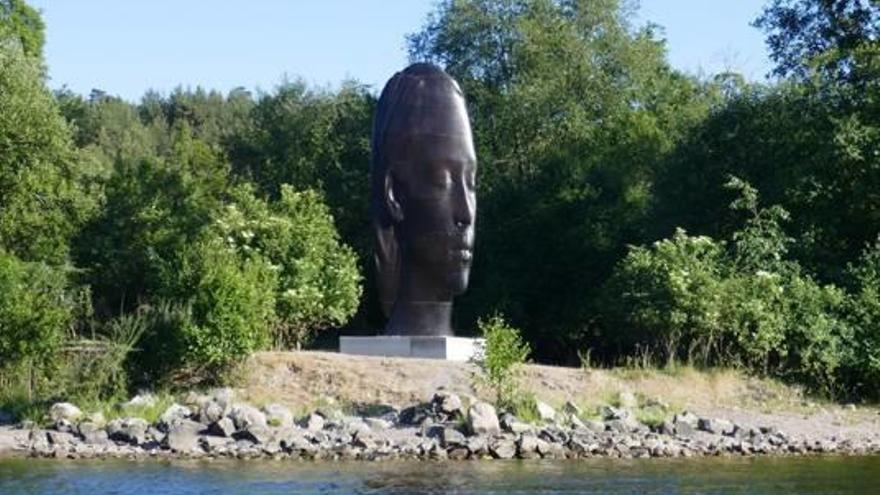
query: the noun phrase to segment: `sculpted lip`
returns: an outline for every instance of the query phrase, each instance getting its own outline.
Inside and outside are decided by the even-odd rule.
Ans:
[[[451,257],[455,260],[466,264],[471,262],[473,257],[473,251],[469,248],[459,248],[451,251]]]

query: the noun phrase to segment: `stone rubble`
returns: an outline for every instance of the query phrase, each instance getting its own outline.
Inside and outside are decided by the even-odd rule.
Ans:
[[[280,458],[325,460],[342,459],[373,460],[396,459],[542,459],[680,457],[734,455],[880,454],[880,439],[851,440],[834,438],[792,438],[771,425],[750,427],[719,418],[704,418],[685,411],[653,428],[639,422],[627,407],[605,407],[602,420],[582,418],[581,410],[572,402],[549,414],[545,409],[540,424],[529,424],[484,402],[465,400],[442,389],[427,403],[417,404],[399,411],[392,408],[375,408],[372,415],[347,416],[338,411],[313,412],[296,422],[290,409],[274,403],[259,409],[243,402],[233,402],[231,391],[220,389],[211,395],[170,406],[154,425],[135,417],[117,418],[105,423],[102,416],[84,414],[72,404],[60,403],[51,407],[52,428],[42,429],[31,423],[0,427],[0,435],[12,435],[17,441],[15,453],[37,457],[82,458],[120,457],[125,458],[166,457],[197,458]]]

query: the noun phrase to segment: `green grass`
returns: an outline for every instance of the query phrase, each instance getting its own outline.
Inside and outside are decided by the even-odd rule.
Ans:
[[[166,391],[153,393],[154,402],[150,404],[133,406],[116,400],[112,400],[96,402],[80,406],[84,413],[98,412],[102,413],[107,421],[119,418],[128,417],[136,417],[141,418],[152,424],[156,423],[163,412],[170,406],[176,402],[175,396]]]
[[[533,393],[519,393],[517,397],[513,399],[512,403],[509,408],[511,413],[519,420],[530,424],[536,424],[540,423],[540,419],[537,408],[537,401]]]
[[[652,427],[656,427],[662,424],[666,419],[670,417],[670,413],[664,407],[657,406],[638,407],[634,412],[634,416],[639,422]]]

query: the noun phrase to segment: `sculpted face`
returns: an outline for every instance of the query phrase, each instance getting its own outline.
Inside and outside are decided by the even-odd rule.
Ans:
[[[464,292],[468,284],[473,255],[476,202],[475,188],[476,156],[464,98],[456,82],[439,68],[428,64],[415,64],[393,76],[382,92],[374,122],[371,177],[373,194],[373,224],[376,235],[375,257],[380,298],[384,310],[389,317],[386,333],[393,335],[452,335],[451,316],[453,297]]]
[[[416,288],[421,297],[430,300],[446,300],[463,292],[467,287],[473,254],[476,201],[475,187],[476,159],[469,128],[460,128],[455,134],[402,134],[391,137],[388,157],[392,170],[389,187],[389,196],[397,203],[399,236],[402,246],[402,269],[418,272],[423,278]]]

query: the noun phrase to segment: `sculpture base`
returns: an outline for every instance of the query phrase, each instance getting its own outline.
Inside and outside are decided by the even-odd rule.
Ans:
[[[403,357],[437,359],[452,361],[468,361],[475,357],[482,349],[484,339],[457,337],[427,336],[374,336],[362,337],[340,336],[340,353],[345,354],[392,357]]]

